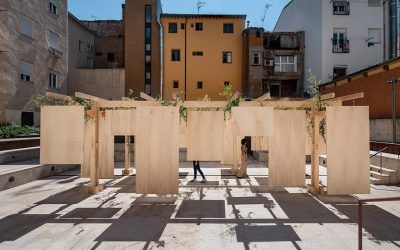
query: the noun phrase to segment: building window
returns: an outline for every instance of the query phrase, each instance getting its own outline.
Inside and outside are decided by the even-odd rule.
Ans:
[[[32,112],[21,112],[21,125],[24,126],[34,126],[34,113]]]
[[[169,33],[177,33],[178,29],[178,24],[176,23],[169,23]]]
[[[179,88],[179,82],[178,81],[174,81],[173,84],[173,88],[175,89]]]
[[[151,44],[147,43],[145,47],[146,51],[149,52],[151,51]]]
[[[185,23],[181,23],[181,29],[184,30],[185,28]]]
[[[275,66],[274,67],[275,72],[289,73],[293,73],[297,72],[297,56],[275,56],[274,63]]]
[[[151,56],[150,55],[146,55],[145,58],[146,63],[150,63],[151,61]]]
[[[58,75],[54,72],[50,72],[49,75],[49,86],[52,88],[56,88],[60,87],[58,85]]]
[[[368,31],[368,40],[367,38],[368,47],[374,46],[376,44],[380,44],[382,43],[381,36],[381,30],[376,28],[369,28]]]
[[[341,0],[343,1],[333,1],[333,14],[336,15],[349,15],[350,13],[350,2]]]
[[[152,15],[152,9],[151,5],[145,5],[145,22],[147,23],[151,23]]]
[[[226,87],[230,86],[230,82],[229,81],[225,81],[224,84],[225,88]]]
[[[107,53],[107,61],[110,62],[115,62],[115,53]]]
[[[191,54],[194,56],[203,56],[203,52],[199,51],[196,51]]]
[[[180,61],[180,50],[177,50],[175,49],[171,51],[171,60],[174,61]]]
[[[256,37],[259,38],[261,37],[261,35],[260,31],[256,31]]]
[[[50,0],[49,3],[49,8],[50,12],[51,12],[56,15],[57,15],[57,4],[58,6],[57,1],[59,0]]]
[[[145,84],[145,92],[147,95],[151,95],[151,84]]]
[[[345,29],[334,29],[332,41],[332,49],[333,53],[349,53],[349,41],[347,38],[347,30]]]
[[[25,82],[33,83],[33,64],[28,63],[24,62],[22,62],[20,66],[20,79]]]
[[[59,48],[59,37],[56,33],[49,31],[49,35],[48,40],[50,48],[58,50]]]
[[[232,23],[224,23],[223,26],[223,33],[234,33],[234,24]]]
[[[380,0],[368,0],[368,6],[371,7],[378,7],[382,6],[382,1]]]
[[[223,52],[223,62],[224,64],[228,64],[232,63],[232,52]]]
[[[254,52],[256,53],[252,53],[252,65],[261,65],[261,53],[259,52]]]
[[[203,82],[202,81],[198,81],[197,84],[197,88],[199,89],[203,89]]]
[[[146,27],[145,32],[145,37],[146,39],[150,39],[151,37],[151,28],[150,27]]]
[[[333,80],[343,77],[347,75],[347,67],[334,67],[333,70]]]
[[[79,51],[82,52],[84,51],[84,45],[83,41],[79,41]]]
[[[196,23],[195,26],[195,30],[198,31],[203,31],[203,23]]]
[[[25,17],[21,16],[20,21],[20,32],[24,35],[28,37],[33,38],[33,22],[29,19]]]
[[[151,73],[150,72],[146,72],[146,79],[149,80],[151,79]]]

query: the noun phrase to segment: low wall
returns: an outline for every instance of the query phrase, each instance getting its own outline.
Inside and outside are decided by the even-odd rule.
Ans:
[[[68,95],[74,96],[75,92],[82,92],[91,95],[106,99],[113,100],[119,100],[125,96],[125,69],[121,68],[115,69],[72,69],[69,75],[68,84]]]
[[[393,142],[393,124],[391,119],[371,119],[370,122],[370,140],[374,141],[389,142]],[[400,143],[400,119],[397,119],[397,130],[396,128],[397,143]]]

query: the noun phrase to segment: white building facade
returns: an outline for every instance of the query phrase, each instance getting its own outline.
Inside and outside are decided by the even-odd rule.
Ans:
[[[322,83],[329,82],[333,80],[383,62],[385,48],[383,0],[292,0],[283,10],[276,24],[274,31],[305,31],[305,71],[311,70],[320,79]],[[309,87],[308,78],[310,74],[305,74],[305,82],[306,88]]]

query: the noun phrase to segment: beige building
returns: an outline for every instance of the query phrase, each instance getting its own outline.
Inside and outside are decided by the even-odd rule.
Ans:
[[[242,34],[245,28],[246,15],[231,15],[161,14],[161,20],[163,31],[163,94],[166,99],[171,99],[174,93],[184,91],[186,100],[197,100],[203,98],[206,94],[213,100],[222,100],[223,98],[218,94],[223,90],[225,85],[231,85],[234,91],[242,91],[242,85],[243,41]]]
[[[66,94],[67,90],[66,82],[68,59],[67,21],[68,23],[67,0],[32,0],[28,1],[0,0],[0,54],[0,122],[13,122],[31,125],[39,123],[38,110],[32,101],[37,95],[49,91]]]

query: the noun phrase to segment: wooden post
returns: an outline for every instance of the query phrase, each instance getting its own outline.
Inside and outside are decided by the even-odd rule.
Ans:
[[[311,135],[312,148],[311,153],[311,184],[308,188],[309,193],[318,194],[319,192],[319,128],[320,118],[318,114],[315,106],[311,106],[311,117],[313,117],[314,121],[314,127],[312,128]]]
[[[130,136],[125,136],[125,160],[124,169],[122,171],[122,175],[129,175],[130,173],[130,167],[131,162],[130,151]]]
[[[94,106],[95,114],[94,118],[95,120],[95,140],[92,140],[91,152],[90,171],[90,182],[89,193],[91,194],[95,194],[103,190],[103,186],[99,184],[99,127],[100,111],[98,106],[96,102]]]

